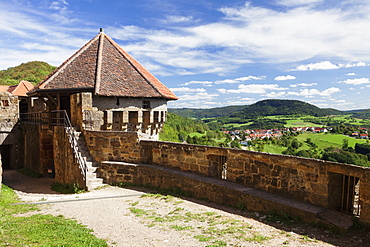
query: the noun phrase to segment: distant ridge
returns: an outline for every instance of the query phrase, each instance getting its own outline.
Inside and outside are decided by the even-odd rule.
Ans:
[[[172,113],[179,115],[183,117],[199,119],[206,118],[226,117],[235,118],[233,117],[248,119],[263,116],[286,115],[307,115],[318,116],[335,115],[350,114],[358,111],[348,112],[330,108],[324,109],[302,101],[296,100],[289,100],[267,99],[268,100],[263,100],[250,105],[234,106],[230,106],[207,109],[178,108],[171,108],[168,110]]]

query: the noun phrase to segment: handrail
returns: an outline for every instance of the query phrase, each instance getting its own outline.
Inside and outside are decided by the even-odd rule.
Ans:
[[[86,159],[82,158],[80,149],[78,145],[78,138],[69,118],[66,110],[56,110],[49,112],[41,112],[25,113],[21,114],[21,121],[23,122],[35,124],[49,124],[52,126],[63,126],[65,129],[72,147],[74,155],[78,163],[85,181],[86,181],[87,168]]]

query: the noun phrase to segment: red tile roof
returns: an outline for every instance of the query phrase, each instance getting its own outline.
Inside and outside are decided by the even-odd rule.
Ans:
[[[6,86],[4,85],[0,85],[0,92],[8,92],[14,96],[27,96],[27,92],[28,92],[34,88],[34,87],[30,82],[26,81],[22,81],[17,85]]]
[[[65,89],[81,89],[81,91],[88,88],[92,89],[96,95],[106,96],[127,97],[149,97],[164,98],[170,100],[175,100],[179,98],[127,53],[107,35],[101,32],[91,40],[61,65],[43,81],[38,84],[33,92],[41,92],[46,89],[51,90],[56,89],[60,90]]]

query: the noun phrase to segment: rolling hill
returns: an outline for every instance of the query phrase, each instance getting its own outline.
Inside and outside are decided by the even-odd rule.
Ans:
[[[53,71],[57,68],[45,62],[35,61],[24,63],[20,65],[3,70],[0,71],[0,85],[17,85],[20,81],[25,80],[30,82],[34,85],[38,83]]]
[[[285,100],[270,99],[266,100],[260,101],[250,105],[238,106],[230,106],[217,108],[207,109],[174,108],[170,108],[169,111],[173,113],[184,117],[191,118],[201,119],[206,118],[217,118],[222,117],[246,119],[252,119],[258,117],[264,116],[285,115],[309,115],[316,116],[337,115],[348,114],[347,112],[341,111],[334,109],[323,109],[308,103],[302,101],[294,100]]]

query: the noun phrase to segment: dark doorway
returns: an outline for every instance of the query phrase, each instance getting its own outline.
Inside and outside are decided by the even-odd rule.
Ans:
[[[11,159],[11,149],[12,145],[1,145],[0,148],[1,158],[2,164],[2,168],[5,169],[10,169],[11,167],[11,163],[10,165]]]
[[[339,210],[346,213],[351,214],[355,216],[359,216],[361,210],[359,202],[360,198],[359,190],[360,182],[359,178],[342,174],[329,172],[329,187],[328,207],[332,209]]]

